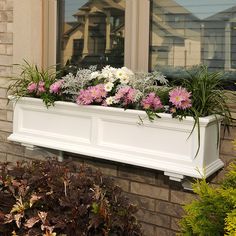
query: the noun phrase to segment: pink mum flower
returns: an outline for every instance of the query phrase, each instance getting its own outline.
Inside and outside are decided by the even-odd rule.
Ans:
[[[50,86],[50,93],[58,94],[60,91],[62,83],[62,80],[58,80],[60,81],[57,81]]]
[[[80,105],[88,105],[92,103],[93,101],[93,99],[91,94],[89,90],[81,90],[79,93],[79,95],[76,100],[76,103]]]
[[[141,103],[142,107],[146,110],[146,109],[150,109],[157,110],[163,108],[163,106],[159,97],[153,92],[151,93],[149,93],[146,98],[142,99]]]
[[[106,98],[107,94],[107,93],[105,90],[104,84],[100,84],[98,85],[89,87],[89,88],[80,91],[76,101],[78,105],[87,105],[91,104],[95,102],[96,103],[100,103]]]
[[[37,91],[37,84],[32,82],[28,85],[27,89],[29,93],[32,93]]]
[[[190,107],[191,107],[191,98],[190,100],[191,93],[186,90],[186,89],[181,87],[177,87],[169,92],[170,99],[169,100],[175,107],[180,109],[184,110]]]
[[[37,92],[40,93],[42,93],[46,91],[45,86],[45,82],[43,81],[39,81]]]
[[[107,96],[107,90],[106,92],[104,84],[98,84],[98,85],[90,87],[89,88],[91,94],[95,102],[101,102],[103,99],[104,98]]]
[[[136,94],[137,96],[137,90],[130,87],[131,86],[126,86],[121,88],[117,91],[117,92],[114,97],[114,101],[117,103],[122,103],[122,105],[126,106],[135,102]]]

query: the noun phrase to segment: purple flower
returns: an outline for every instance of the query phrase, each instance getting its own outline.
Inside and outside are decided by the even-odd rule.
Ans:
[[[39,81],[37,92],[38,94],[42,93],[46,91],[45,86],[45,82],[43,81]]]
[[[106,97],[107,96],[107,92],[105,90],[104,84],[100,84],[98,85],[89,87],[89,88],[80,91],[78,96],[76,100],[77,104],[82,105],[88,105],[94,103],[102,103]]]
[[[27,89],[29,93],[32,93],[37,91],[37,84],[32,82],[28,85]]]
[[[137,90],[132,88],[129,86],[124,86],[126,87],[121,87],[117,92],[114,97],[115,104],[116,103],[120,103],[125,106],[126,106],[135,102],[136,97],[137,93]]]
[[[181,87],[177,87],[169,92],[170,99],[169,100],[176,108],[184,110],[190,107],[191,107],[191,98],[190,100],[191,93],[186,90],[186,89]]]
[[[62,84],[62,82],[64,81],[60,80],[55,82],[50,86],[50,93],[58,94],[60,91]]]
[[[151,109],[155,111],[159,109],[163,108],[163,106],[159,97],[153,92],[147,95],[147,97],[142,99],[141,104],[143,108],[144,109],[146,110]]]
[[[92,104],[93,100],[92,96],[89,90],[81,90],[78,97],[77,96],[76,102],[77,104],[82,105],[87,105]]]

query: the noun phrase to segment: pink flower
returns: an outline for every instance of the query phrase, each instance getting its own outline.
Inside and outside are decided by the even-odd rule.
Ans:
[[[29,93],[32,93],[37,91],[37,84],[32,82],[28,85],[27,89]]]
[[[60,91],[62,83],[62,80],[58,80],[60,81],[57,81],[50,86],[50,93],[58,94]]]
[[[98,85],[90,87],[89,86],[89,90],[95,102],[101,102],[103,99],[104,98],[107,96],[107,92],[106,92],[104,84],[98,84]]]
[[[89,90],[81,90],[78,97],[77,96],[76,102],[77,104],[82,105],[88,105],[92,103],[93,101],[93,99],[91,93],[90,94]]]
[[[142,99],[141,104],[143,108],[143,109],[147,110],[148,109],[157,110],[163,108],[163,106],[159,97],[155,95],[155,93],[151,92],[153,93],[149,93],[146,98]]]
[[[186,89],[181,87],[177,87],[169,92],[170,99],[169,100],[175,107],[180,109],[184,110],[190,107],[191,107],[191,98],[190,100],[191,93],[186,90]]]
[[[117,91],[117,92],[114,97],[114,101],[117,103],[121,103],[122,105],[126,106],[135,102],[135,99],[137,94],[137,90],[130,87],[131,86],[126,86],[121,88]]]
[[[46,91],[45,86],[45,85],[44,81],[39,81],[37,92],[37,93],[41,94],[39,93],[42,93]]]
[[[89,87],[89,88],[80,91],[78,96],[76,100],[77,104],[84,105],[88,105],[94,103],[102,103],[105,98],[106,98],[107,94],[107,93],[105,90],[104,84],[100,84],[98,85]]]

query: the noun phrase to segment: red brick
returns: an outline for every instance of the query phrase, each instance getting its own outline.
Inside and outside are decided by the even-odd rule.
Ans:
[[[142,222],[143,222],[159,226],[167,228],[170,228],[170,223],[171,217],[169,216],[154,212],[145,210],[146,209],[139,209],[138,213],[136,213],[137,218]]]
[[[151,198],[141,196],[128,193],[126,193],[126,196],[128,196],[130,200],[138,206],[138,208],[143,208],[147,210],[154,211],[155,211],[155,200]]]
[[[176,236],[176,232],[166,229],[160,228],[161,227],[156,227],[156,236]]]
[[[224,155],[229,155],[236,156],[236,151],[234,150],[234,146],[232,141],[230,140],[221,140],[220,149],[220,153]]]
[[[118,172],[118,176],[124,178],[138,182],[141,182],[151,184],[155,184],[155,171],[151,170],[147,170],[147,169],[128,166],[120,166]]]
[[[144,183],[131,182],[131,193],[137,194],[139,195],[146,196],[151,198],[164,200],[168,201],[169,197],[169,189],[158,187],[152,185],[142,184]]]
[[[155,185],[162,187],[168,188],[170,183],[169,178],[168,176],[163,175],[163,172],[159,172],[161,173],[157,173],[156,176],[156,180]]]
[[[180,231],[179,223],[180,219],[178,218],[171,218],[171,229],[172,229],[176,231]]]
[[[106,162],[99,162],[96,158],[96,161],[92,160],[93,161],[89,160],[85,160],[85,164],[87,164],[87,165],[99,170],[105,175],[110,176],[117,176],[117,167],[115,165],[104,163]]]
[[[189,203],[194,199],[196,198],[196,195],[191,193],[183,192],[179,191],[171,190],[171,202],[174,203],[181,204],[185,204]]]
[[[143,235],[146,236],[156,236],[155,231],[155,226],[154,225],[146,224],[147,223],[142,223],[142,227]]]
[[[172,216],[179,217],[181,217],[183,215],[184,211],[181,205],[171,203],[163,201],[157,200],[156,203],[156,209],[154,209],[158,212]]]
[[[113,178],[114,180],[116,185],[117,185],[122,188],[123,191],[128,192],[130,191],[130,182],[127,180],[122,179],[114,177]]]

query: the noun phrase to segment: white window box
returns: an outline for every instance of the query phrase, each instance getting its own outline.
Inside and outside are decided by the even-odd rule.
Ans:
[[[13,134],[9,136],[8,140],[19,142],[23,145],[28,146],[37,146],[86,155],[108,160],[140,166],[163,171],[167,175],[174,180],[179,181],[186,176],[201,178],[204,173],[206,177],[212,174],[223,166],[223,162],[219,158],[219,149],[217,143],[217,123],[214,116],[205,117],[200,119],[200,149],[197,156],[195,156],[198,148],[198,142],[197,129],[190,135],[194,122],[193,117],[188,117],[181,121],[171,118],[170,114],[160,113],[161,118],[151,122],[146,118],[143,125],[138,125],[139,120],[138,116],[145,118],[147,114],[143,111],[97,106],[79,106],[73,103],[67,102],[56,102],[54,106],[47,109],[41,99],[29,98],[20,98],[14,106]]]

